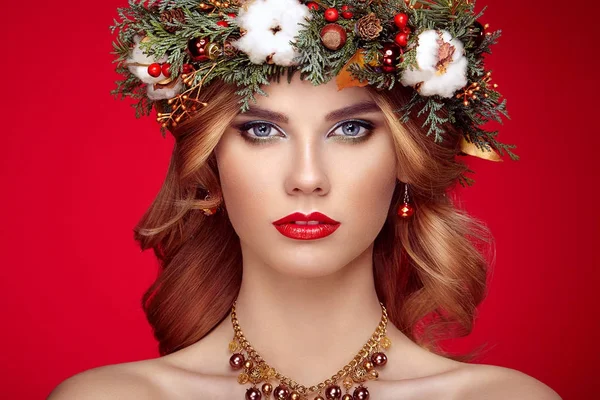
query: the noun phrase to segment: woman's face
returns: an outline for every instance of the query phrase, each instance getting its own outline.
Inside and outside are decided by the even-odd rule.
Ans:
[[[237,115],[215,149],[226,210],[240,240],[245,264],[263,264],[285,274],[301,277],[316,277],[336,272],[370,249],[386,218],[396,182],[397,163],[391,135],[383,114],[373,101],[365,88],[354,87],[338,91],[335,80],[317,87],[295,76],[290,84],[286,79],[265,87],[269,97],[257,95],[257,104],[251,103],[250,111]],[[308,214],[318,212],[339,223],[316,224],[312,222],[273,224],[292,213]],[[306,219],[323,222],[323,216],[313,216]],[[302,220],[300,216],[291,216],[292,221]]]

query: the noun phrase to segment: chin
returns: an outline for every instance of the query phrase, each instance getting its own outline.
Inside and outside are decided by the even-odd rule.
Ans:
[[[290,277],[307,279],[324,277],[330,275],[335,274],[341,271],[357,257],[363,252],[356,254],[347,253],[348,247],[341,247],[342,251],[334,251],[330,248],[320,250],[313,247],[307,247],[299,246],[292,250],[287,250],[283,247],[278,248],[279,255],[271,254],[271,260],[270,265],[281,274]]]

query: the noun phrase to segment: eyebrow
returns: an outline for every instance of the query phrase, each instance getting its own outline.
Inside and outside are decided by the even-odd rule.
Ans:
[[[325,120],[332,121],[348,117],[359,113],[380,112],[381,110],[374,101],[366,101],[364,102],[358,103],[332,111],[325,116]],[[252,107],[244,113],[239,115],[243,115],[267,119],[280,123],[286,123],[289,121],[289,117],[285,114],[269,110],[254,106]]]

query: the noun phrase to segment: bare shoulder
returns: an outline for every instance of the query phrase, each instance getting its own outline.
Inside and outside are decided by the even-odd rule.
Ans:
[[[50,394],[47,400],[101,400],[110,399],[114,400],[135,398],[152,400],[162,398],[161,380],[156,378],[164,374],[164,364],[157,359],[147,360],[117,364],[93,368],[77,374],[61,382]]]
[[[481,364],[465,364],[457,370],[457,376],[461,383],[462,392],[460,398],[466,400],[504,400],[508,398],[512,400],[562,400],[560,396],[552,389],[542,382],[524,373],[513,369],[497,366]]]

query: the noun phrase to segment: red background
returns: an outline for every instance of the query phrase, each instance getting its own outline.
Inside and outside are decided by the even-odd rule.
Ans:
[[[2,62],[3,120],[1,155],[0,250],[3,256],[0,281],[2,362],[0,368],[1,398],[42,399],[63,379],[91,367],[155,357],[157,349],[140,307],[140,297],[155,275],[156,265],[151,252],[141,253],[132,239],[132,228],[154,197],[164,177],[172,145],[172,138],[162,138],[152,117],[135,121],[133,109],[109,96],[115,78],[109,26],[124,1],[3,2]],[[465,208],[488,223],[497,240],[497,259],[489,296],[481,307],[473,335],[456,343],[457,349],[487,341],[494,346],[483,362],[518,369],[550,385],[565,399],[593,399],[591,378],[599,363],[597,290],[600,262],[597,250],[600,227],[598,208],[598,114],[592,103],[597,102],[598,68],[595,33],[598,6],[593,1],[577,2],[577,9],[561,2],[552,7],[547,1],[487,0],[489,8],[483,21],[505,32],[487,63],[508,102],[512,118],[502,129],[500,141],[517,144],[522,161],[495,163],[474,159],[476,185],[462,191]]]

